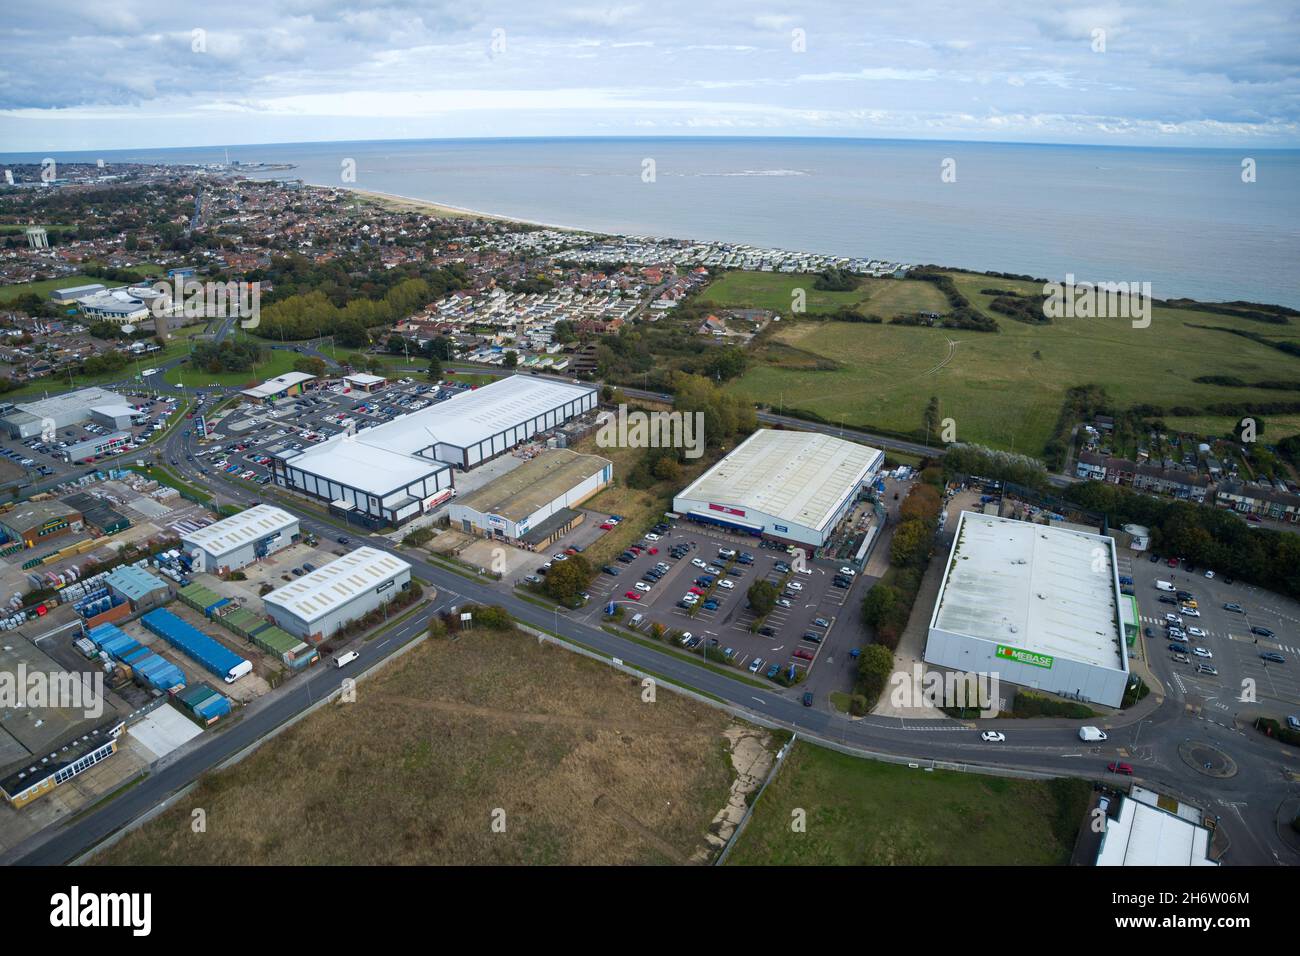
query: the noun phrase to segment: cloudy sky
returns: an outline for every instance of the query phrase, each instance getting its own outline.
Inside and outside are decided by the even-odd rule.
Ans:
[[[362,5],[323,0],[45,0],[9,5],[0,28],[0,149],[7,152],[215,145],[352,139],[588,135],[814,135],[1186,146],[1300,147],[1300,21],[1293,0],[1162,0],[1062,3],[1051,0],[766,3],[668,0],[582,4],[464,0],[373,0]]]

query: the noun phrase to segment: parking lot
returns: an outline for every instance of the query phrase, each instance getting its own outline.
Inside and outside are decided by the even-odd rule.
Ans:
[[[299,450],[350,430],[362,431],[452,397],[469,387],[455,384],[439,385],[403,379],[368,393],[337,384],[279,400],[272,405],[246,404],[231,410],[215,424],[207,442],[191,442],[189,456],[207,474],[219,471],[255,484],[270,483],[270,455],[288,448]]]
[[[784,546],[773,548],[758,540],[684,522],[674,522],[658,538],[639,541],[641,552],[629,561],[617,560],[608,566],[616,575],[599,570],[591,587],[590,617],[601,616],[611,602],[624,608],[623,623],[629,625],[640,615],[635,628],[647,632],[654,623],[680,633],[687,646],[699,650],[711,646],[738,667],[760,677],[777,673],[806,675],[817,663],[849,600],[851,588],[836,586],[838,565],[811,562],[800,572]],[[757,580],[767,580],[781,588],[775,608],[760,623],[748,605],[747,590]]]
[[[1119,575],[1131,577],[1139,607],[1141,638],[1153,670],[1174,694],[1210,711],[1252,717],[1260,713],[1280,718],[1300,710],[1300,604],[1240,582],[1232,582],[1220,576],[1205,578],[1205,569],[1187,570],[1185,564],[1171,569],[1165,556],[1154,562],[1148,554],[1120,556]],[[1159,589],[1155,583],[1162,580],[1174,588],[1172,592]],[[1264,659],[1264,653],[1281,656],[1281,662]],[[1195,607],[1180,598],[1179,592],[1190,595]],[[1172,643],[1187,648],[1186,652],[1169,648]],[[1241,611],[1225,609],[1224,605],[1236,605]],[[1256,627],[1272,634],[1253,632]]]

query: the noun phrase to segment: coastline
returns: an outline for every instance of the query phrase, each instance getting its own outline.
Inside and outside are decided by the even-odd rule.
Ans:
[[[328,187],[306,184],[318,188],[342,188],[349,192],[399,209],[423,212],[442,218],[469,218],[525,225],[561,231],[596,235],[600,234],[590,230],[575,226],[549,223],[465,208],[413,197],[350,186]]]

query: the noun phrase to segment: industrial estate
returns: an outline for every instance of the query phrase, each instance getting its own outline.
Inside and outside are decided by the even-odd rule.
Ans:
[[[489,846],[456,829],[480,811],[439,804],[468,775],[435,740],[502,748],[473,773],[508,765],[550,782],[573,770],[513,744],[542,726],[583,733],[546,745],[559,756],[581,753],[624,785],[633,842],[601,836],[616,862],[887,862],[828,840],[808,859],[781,826],[792,805],[838,799],[837,826],[888,839],[910,814],[980,803],[988,818],[1023,826],[990,863],[1197,867],[1300,859],[1299,805],[1287,770],[1300,740],[1300,596],[1293,573],[1300,551],[1289,448],[1177,434],[1073,392],[1063,413],[1059,462],[942,437],[937,397],[912,431],[856,427],[796,408],[780,390],[753,401],[754,370],[817,366],[787,336],[847,325],[883,337],[899,331],[855,316],[801,318],[762,304],[717,303],[775,280],[828,285],[926,314],[948,293],[976,310],[970,285],[1017,282],[872,259],[836,259],[683,241],[586,235],[403,207],[291,181],[257,181],[227,167],[71,168],[59,186],[0,188],[0,213],[16,221],[42,218],[52,194],[110,221],[126,187],[154,197],[165,224],[191,208],[187,237],[224,240],[172,249],[170,226],[131,226],[150,260],[97,238],[65,244],[30,231],[6,249],[3,317],[13,350],[0,446],[0,569],[7,598],[0,616],[0,854],[7,862],[175,862],[161,835],[184,806],[140,820],[166,797],[161,767],[217,802],[275,785],[258,761],[359,761],[347,773],[321,770],[312,787],[375,772],[374,806],[389,806],[388,775],[450,829],[426,845],[384,836],[331,857],[265,818],[245,820],[258,842],[323,862],[525,862],[537,833]],[[149,308],[140,280],[176,276],[215,283],[256,277],[271,289],[258,328]],[[1112,478],[1108,463],[1131,444],[1190,478],[1213,466],[1224,497]],[[675,700],[661,710],[627,711],[627,676]],[[971,863],[952,832],[906,862]],[[397,808],[392,821],[349,815],[341,800],[336,831],[413,827]],[[559,862],[602,862],[567,836]],[[915,809],[871,802],[894,787],[915,795]],[[118,289],[78,272],[107,257]],[[982,789],[985,773],[1015,780],[1010,789]],[[275,734],[298,717],[292,752]],[[303,808],[282,792],[284,821]],[[709,762],[726,741],[727,771]],[[202,790],[221,765],[223,789]]]

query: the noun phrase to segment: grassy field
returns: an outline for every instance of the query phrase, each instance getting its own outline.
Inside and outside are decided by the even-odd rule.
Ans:
[[[851,292],[825,292],[814,289],[815,276],[803,274],[759,273],[732,271],[722,276],[706,289],[701,299],[719,308],[763,308],[775,311],[784,317],[791,313],[794,289],[803,289],[806,296],[806,312],[813,315],[831,313],[846,307],[887,319],[897,315],[924,311],[949,312],[946,298],[933,284],[916,280],[864,278],[859,288]]]
[[[1138,329],[1121,319],[1059,319],[1049,325],[1030,325],[990,312],[1001,325],[1001,333],[806,320],[782,323],[766,361],[759,361],[729,388],[758,403],[810,410],[829,420],[906,432],[922,428],[922,413],[931,396],[939,397],[941,417],[955,419],[957,439],[1038,454],[1051,433],[1067,387],[1093,383],[1102,385],[1120,408],[1138,404],[1204,406],[1215,401],[1295,401],[1295,392],[1204,385],[1192,380],[1204,375],[1234,375],[1246,381],[1300,377],[1300,359],[1234,335],[1191,326],[1208,325],[1246,330],[1280,340],[1295,340],[1296,330],[1218,314],[1155,308],[1150,328]],[[1034,291],[1034,284],[954,273],[956,283],[976,306],[986,311],[991,298],[979,290],[994,287]],[[751,273],[750,281],[780,291],[791,277]],[[1283,437],[1289,425],[1280,419],[1268,437]],[[738,282],[729,274],[710,286]],[[1169,417],[1170,426],[1180,427],[1186,420]]]
[[[727,862],[733,865],[1000,866],[1064,865],[1069,859],[1078,827],[1082,824],[1091,785],[1079,780],[1048,782],[1019,780],[949,771],[927,772],[901,765],[867,761],[799,741],[773,783],[764,792],[751,819]],[[792,832],[792,812],[800,808],[806,812],[806,832]]]
[[[661,690],[655,703],[642,703],[640,683],[609,668],[520,634],[474,631],[453,640],[431,640],[357,686],[356,702],[327,704],[234,767],[204,776],[194,793],[96,858],[103,864],[265,864],[298,865],[379,864],[661,864],[689,862],[702,847],[715,815],[726,805],[735,774],[732,746],[723,733],[739,733],[728,715]],[[735,755],[757,746],[766,733],[745,727]],[[193,834],[190,815],[197,806],[207,811],[207,833]],[[494,832],[491,825],[497,809],[504,811],[505,832]]]
[[[291,351],[266,349],[262,352],[265,359],[250,371],[213,373],[205,370],[193,368],[188,362],[166,371],[164,378],[170,384],[182,383],[187,386],[198,387],[214,384],[226,386],[250,386],[292,370],[295,360],[301,356]]]

